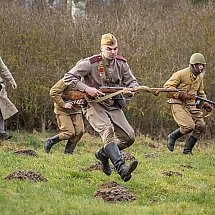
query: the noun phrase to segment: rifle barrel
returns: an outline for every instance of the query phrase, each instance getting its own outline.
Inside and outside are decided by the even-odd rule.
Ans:
[[[161,92],[180,92],[184,90],[175,89],[161,88],[151,88],[151,90]]]
[[[125,88],[123,87],[118,87],[106,86],[102,86],[98,89],[105,89],[109,90],[107,89],[112,90],[122,90]]]
[[[212,101],[207,99],[208,98],[203,98],[198,96],[194,94],[190,94],[196,98],[196,100],[198,100],[210,103],[211,104],[215,105],[215,102]]]

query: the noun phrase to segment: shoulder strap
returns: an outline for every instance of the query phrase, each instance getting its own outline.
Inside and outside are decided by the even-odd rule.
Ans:
[[[117,60],[121,60],[125,62],[127,62],[127,60],[122,56],[117,56],[116,58]]]
[[[102,57],[99,55],[94,55],[96,56],[91,56],[93,57],[89,58],[90,63],[92,64],[96,62],[98,62],[102,60]]]

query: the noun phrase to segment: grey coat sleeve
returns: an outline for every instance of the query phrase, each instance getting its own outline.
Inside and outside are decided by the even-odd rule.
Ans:
[[[72,85],[72,87],[80,91],[84,91],[86,89],[87,85],[84,83],[83,83],[81,79],[89,74],[91,70],[91,65],[89,61],[90,60],[85,59],[77,63],[70,71],[65,74],[63,79],[65,84],[68,85]]]
[[[128,64],[126,63],[124,63],[123,68],[123,77],[122,81],[125,86],[128,87],[135,87],[139,86],[139,85],[135,77],[131,71],[131,70]]]

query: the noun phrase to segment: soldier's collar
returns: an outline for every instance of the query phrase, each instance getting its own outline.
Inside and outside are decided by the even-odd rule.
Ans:
[[[115,59],[111,60],[107,59],[102,55],[101,54],[103,63],[105,66],[109,66],[113,64]]]

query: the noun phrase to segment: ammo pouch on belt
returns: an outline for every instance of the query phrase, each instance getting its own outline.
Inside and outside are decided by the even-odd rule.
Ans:
[[[114,101],[114,104],[121,109],[126,107],[126,101],[123,95],[121,94],[119,94],[117,95],[113,97],[112,97]]]

